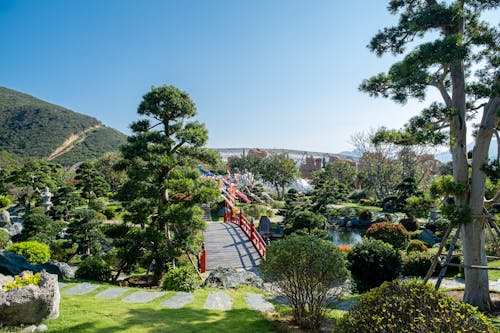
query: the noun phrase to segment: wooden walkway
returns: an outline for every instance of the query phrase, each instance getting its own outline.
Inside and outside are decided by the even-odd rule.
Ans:
[[[207,231],[204,234],[207,257],[206,268],[208,272],[218,267],[225,267],[242,268],[248,270],[252,270],[260,264],[261,259],[257,251],[254,246],[239,226],[232,223],[218,222],[209,222]]]

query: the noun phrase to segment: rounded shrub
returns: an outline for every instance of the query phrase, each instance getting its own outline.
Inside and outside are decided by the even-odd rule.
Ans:
[[[409,252],[403,256],[403,275],[407,276],[424,277],[427,273],[433,261],[434,257],[433,253],[425,252]],[[437,265],[435,273],[439,272],[440,266]]]
[[[337,331],[348,333],[368,332],[377,333],[409,333],[432,332],[465,332],[476,333],[493,332],[493,328],[489,325],[485,316],[472,306],[455,300],[445,295],[440,291],[435,291],[432,286],[415,280],[405,281],[396,280],[391,282],[387,282],[378,288],[373,289],[360,297],[360,301],[355,304],[351,308],[337,324]]]
[[[108,281],[111,277],[111,269],[108,263],[101,258],[92,256],[85,258],[79,265],[75,273],[75,277],[78,278],[97,281]]]
[[[410,237],[408,231],[402,225],[398,224],[393,224],[389,222],[382,222],[373,224],[368,228],[365,234],[366,237],[383,241],[390,244],[398,249],[404,249],[407,247],[408,243]]]
[[[378,286],[385,281],[389,281],[399,277],[402,269],[402,258],[400,252],[391,245],[379,240],[366,240],[365,242],[356,244],[347,256],[348,264],[348,268],[351,272],[356,288],[358,292],[364,292],[370,289]]]
[[[408,217],[408,218],[401,219],[399,223],[403,225],[407,231],[416,231],[418,228],[418,224],[416,219],[412,217]]]
[[[47,245],[34,241],[28,241],[24,242],[15,243],[5,249],[5,250],[21,255],[25,257],[29,263],[34,264],[42,264],[47,262],[51,257],[50,249]]]
[[[11,201],[8,197],[0,195],[0,209],[10,206],[11,202]]]
[[[103,213],[109,221],[116,217],[117,213],[117,211],[118,207],[113,205],[109,205],[111,206],[107,206],[104,210]]]
[[[200,286],[200,280],[195,271],[192,267],[186,266],[182,266],[175,268],[170,268],[164,276],[162,287],[165,290],[169,290],[189,292],[193,291]]]
[[[372,219],[372,214],[370,210],[365,209],[360,212],[358,217],[359,217],[360,220],[368,221]]]
[[[8,232],[4,229],[0,229],[0,249],[2,249],[6,247],[10,244],[10,236]]]
[[[421,240],[411,239],[409,243],[406,251],[409,253],[412,252],[424,252],[428,251],[428,247],[426,246],[424,242],[420,241]]]

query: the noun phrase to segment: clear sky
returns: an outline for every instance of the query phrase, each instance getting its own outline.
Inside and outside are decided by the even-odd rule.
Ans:
[[[139,118],[136,111],[141,98],[152,86],[173,85],[188,92],[198,107],[198,118],[209,129],[209,147],[263,147],[335,152],[352,148],[349,141],[353,133],[381,126],[399,127],[424,104],[411,103],[403,107],[385,99],[374,99],[358,91],[358,86],[363,79],[387,69],[394,59],[390,57],[378,58],[367,49],[366,45],[377,30],[394,23],[397,18],[388,14],[384,0],[246,0],[181,0],[175,1],[69,0],[0,0],[0,85],[27,93],[42,99],[97,118],[107,125],[129,134],[128,125]]]

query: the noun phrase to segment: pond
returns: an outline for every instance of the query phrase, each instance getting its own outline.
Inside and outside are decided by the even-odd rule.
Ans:
[[[328,232],[330,239],[335,246],[344,245],[354,245],[363,241],[363,235],[366,230],[364,229],[359,229],[342,228],[338,229],[329,229]]]

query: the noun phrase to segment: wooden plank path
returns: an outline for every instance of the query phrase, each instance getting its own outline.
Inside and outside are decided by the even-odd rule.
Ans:
[[[259,265],[261,258],[254,246],[239,226],[232,223],[222,222],[209,222],[207,231],[204,233],[205,247],[207,255],[206,270],[210,271],[218,267],[223,267],[242,268],[248,270],[252,270]]]

